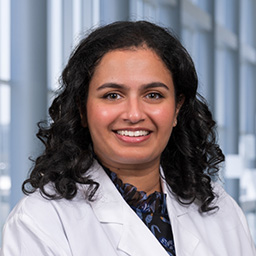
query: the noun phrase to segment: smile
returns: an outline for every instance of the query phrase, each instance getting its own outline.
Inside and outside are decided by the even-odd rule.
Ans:
[[[124,136],[134,137],[147,136],[149,133],[149,131],[142,130],[134,131],[123,130],[119,130],[115,132],[117,132],[117,134]]]

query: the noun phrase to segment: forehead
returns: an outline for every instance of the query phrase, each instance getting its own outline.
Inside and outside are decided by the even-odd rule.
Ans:
[[[121,79],[125,81],[126,79],[130,80],[143,79],[146,83],[148,79],[149,80],[156,80],[160,79],[168,80],[172,80],[172,74],[158,55],[152,49],[144,48],[120,49],[111,51],[106,53],[102,58],[96,67],[91,82],[102,79],[111,79],[109,80]]]
[[[107,63],[105,62],[111,63],[111,60],[116,61],[120,60],[120,59],[124,61],[135,59],[148,59],[152,62],[156,61],[162,63],[165,67],[165,64],[159,56],[154,50],[142,45],[143,46],[137,47],[133,47],[121,49],[117,49],[109,51],[103,55],[103,56],[96,67],[96,68],[101,65]]]

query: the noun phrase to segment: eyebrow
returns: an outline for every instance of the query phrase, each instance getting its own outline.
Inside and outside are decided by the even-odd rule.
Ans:
[[[121,89],[126,89],[127,91],[128,87],[126,85],[113,83],[107,83],[103,84],[97,88],[97,90],[101,90],[106,88]],[[164,89],[169,90],[169,87],[163,83],[159,82],[151,82],[153,83],[146,84],[142,86],[142,90],[148,89],[159,88],[159,87],[162,88],[166,88]]]

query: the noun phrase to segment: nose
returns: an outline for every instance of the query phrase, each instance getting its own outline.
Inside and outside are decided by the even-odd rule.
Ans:
[[[133,124],[135,124],[145,120],[145,117],[143,105],[139,98],[135,98],[127,100],[127,103],[125,107],[126,108],[125,110],[124,121],[129,122]]]

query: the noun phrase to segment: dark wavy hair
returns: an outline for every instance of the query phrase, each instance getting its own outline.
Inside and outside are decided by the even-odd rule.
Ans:
[[[199,210],[204,213],[215,208],[211,203],[215,197],[211,183],[211,175],[218,175],[219,165],[225,158],[216,142],[215,123],[204,99],[197,93],[198,79],[192,59],[186,50],[175,36],[165,29],[149,22],[144,21],[126,22],[116,22],[96,29],[83,39],[71,55],[67,65],[63,71],[60,81],[61,87],[49,110],[51,122],[40,122],[37,137],[45,144],[45,150],[35,161],[29,177],[23,184],[22,189],[25,194],[33,193],[36,189],[40,190],[43,196],[52,199],[62,198],[71,199],[77,194],[77,184],[88,184],[87,198],[91,201],[100,184],[90,178],[87,172],[94,161],[92,143],[89,130],[81,126],[80,109],[84,109],[86,114],[86,103],[89,84],[95,69],[101,59],[107,52],[118,49],[126,49],[146,47],[152,50],[160,57],[172,74],[175,89],[176,99],[183,95],[185,99],[178,116],[178,122],[161,157],[161,164],[163,168],[166,180],[173,192],[181,203],[189,204],[195,201],[199,202]],[[50,194],[46,191],[45,185],[51,182],[54,186],[56,193]]]

